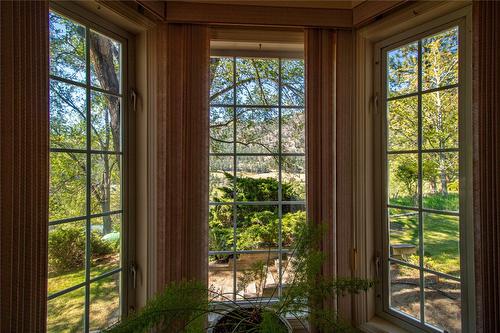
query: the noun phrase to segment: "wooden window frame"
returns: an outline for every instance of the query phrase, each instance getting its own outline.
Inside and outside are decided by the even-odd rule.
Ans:
[[[134,110],[135,104],[131,97],[135,80],[134,63],[134,36],[130,33],[91,11],[74,2],[61,2],[51,1],[48,8],[88,28],[100,33],[121,43],[122,49],[121,58],[122,62],[121,95],[122,144],[121,155],[123,168],[122,172],[121,193],[122,198],[121,219],[121,249],[120,254],[121,258],[120,271],[121,275],[120,284],[120,312],[122,317],[135,309],[135,287],[136,283],[135,264],[135,238],[134,234],[135,226],[135,167],[134,163],[135,149],[135,130],[134,126],[135,120]],[[87,317],[90,300],[85,303],[86,321],[83,326],[86,331],[90,328]],[[89,286],[95,277],[83,283]],[[112,276],[106,273],[102,276]]]
[[[382,144],[383,134],[383,101],[381,101],[381,52],[383,47],[453,22],[461,21],[462,27],[465,54],[461,55],[464,87],[462,93],[462,110],[467,110],[466,114],[462,114],[460,142],[467,142],[461,149],[461,165],[466,165],[464,174],[460,174],[461,194],[461,255],[462,283],[462,331],[473,331],[475,326],[474,290],[472,196],[472,160],[471,63],[471,9],[468,2],[450,3],[415,3],[383,19],[357,31],[356,46],[356,98],[354,146],[356,167],[354,188],[356,209],[354,222],[356,261],[355,273],[357,277],[374,278],[382,282],[384,256],[383,245],[383,205],[385,197],[383,190]],[[365,332],[374,332],[380,329],[388,329],[395,332],[438,332],[428,327],[417,326],[388,312],[384,306],[384,283],[379,283],[375,289],[365,294],[355,296],[355,323]]]

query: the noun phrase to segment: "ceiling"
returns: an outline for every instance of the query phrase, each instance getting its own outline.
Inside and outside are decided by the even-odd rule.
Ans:
[[[366,0],[341,1],[335,0],[311,0],[307,1],[301,0],[166,0],[169,1],[194,2],[201,3],[224,4],[243,5],[264,6],[287,7],[312,8],[339,9],[352,9]]]

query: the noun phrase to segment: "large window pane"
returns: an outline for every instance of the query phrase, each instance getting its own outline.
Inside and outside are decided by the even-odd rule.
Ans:
[[[231,153],[234,149],[234,108],[214,107],[210,107],[210,153]]]
[[[392,97],[416,92],[418,88],[418,43],[412,43],[388,52],[387,57],[387,96]]]
[[[422,39],[422,76],[423,90],[431,89],[458,83],[458,69],[459,65],[458,44],[458,26],[451,29]]]
[[[389,208],[389,228],[390,232],[389,236],[390,256],[396,259],[406,261],[414,265],[419,265],[419,215],[418,211]]]
[[[50,47],[50,172],[48,251],[49,268],[48,285],[48,332],[86,332],[102,330],[117,321],[121,313],[119,306],[120,298],[118,277],[121,273],[122,208],[122,131],[121,96],[122,70],[121,56],[123,49],[121,43],[60,15],[50,10],[49,17]],[[91,283],[97,276],[114,273],[114,275]]]
[[[121,209],[121,156],[110,154],[96,154],[92,156],[92,201],[91,199],[92,206],[91,208],[93,213],[103,213],[111,211],[116,211]]]
[[[305,200],[305,190],[306,192],[305,183],[305,156],[287,156],[282,158],[282,201],[301,201]]]
[[[418,158],[417,154],[392,154],[388,156],[388,171],[389,189],[388,191],[390,204],[412,207],[418,206]]]
[[[76,333],[84,331],[85,301],[85,288],[83,287],[65,294],[48,301],[47,314],[48,315],[47,322],[47,332],[54,333]]]
[[[85,264],[86,240],[85,221],[73,222],[64,223],[59,225],[49,226],[48,243],[49,274],[48,285],[48,294],[50,295],[77,285],[85,281]]]
[[[237,57],[236,62],[237,85],[236,88],[237,103],[244,105],[278,105],[279,86],[278,70],[279,64],[277,59],[238,58]]]
[[[85,149],[86,145],[86,118],[86,93],[85,89],[74,85],[55,80],[50,80],[50,143],[52,148],[62,148]]]
[[[209,295],[209,299],[216,301],[229,301],[233,300],[234,286],[234,276],[233,272],[234,266],[234,257],[225,255],[210,255],[208,261],[208,284],[209,288],[212,292]]]
[[[408,97],[390,101],[387,103],[388,131],[388,150],[416,150],[418,147],[418,97]]]
[[[210,156],[209,191],[209,200],[213,202],[225,202],[234,201],[235,184],[234,163],[234,156]]]
[[[92,116],[91,143],[92,149],[102,151],[120,152],[121,148],[121,99],[115,96],[93,91],[91,94],[91,118]]]
[[[50,74],[63,78],[79,82],[85,82],[86,78],[86,74],[85,27],[76,23],[73,21],[51,11],[49,14],[49,22]]]
[[[91,220],[91,248],[91,267],[90,272],[91,278],[96,277],[112,270],[120,267],[121,224],[121,214],[113,214],[111,215],[105,215]]]
[[[394,309],[415,318],[420,318],[420,275],[419,270],[399,264],[391,263],[390,266],[390,306]]]
[[[236,130],[237,140],[237,153],[266,153],[270,154],[278,152],[278,148],[279,136],[277,135],[279,127],[278,113],[278,109],[237,109],[237,126]]]
[[[424,213],[423,229],[424,261],[424,266],[428,269],[460,277],[460,263],[459,238],[460,233],[459,226],[459,219],[457,216],[429,213]]]
[[[283,108],[281,111],[281,140],[282,144],[281,148],[283,153],[305,153],[305,114],[304,109],[291,108]]]
[[[423,199],[423,207],[439,210],[454,211],[459,211],[459,166],[458,153],[453,153],[442,152],[438,153],[422,153],[423,173],[423,183],[422,187]]]
[[[459,131],[458,124],[458,88],[455,88],[423,94],[422,97],[423,149],[435,149],[458,148]]]
[[[237,201],[278,201],[278,171],[279,173],[277,157],[271,156],[237,156]]]
[[[281,237],[282,243],[282,247],[289,250],[293,251],[297,241],[299,230],[303,226],[307,223],[306,214],[306,209],[305,205],[298,204],[294,205],[282,205],[282,220],[281,224],[282,233]]]
[[[425,322],[433,326],[450,333],[457,333],[462,332],[461,327],[461,289],[460,282],[444,278],[435,274],[427,273],[425,275]]]
[[[120,272],[104,278],[91,283],[90,288],[90,306],[89,311],[90,331],[100,331],[118,322],[120,315]]]
[[[305,90],[304,77],[304,60],[300,59],[283,59],[281,62],[281,76],[282,74],[281,82],[282,86],[281,95],[282,100],[281,104],[285,106],[303,106],[305,101],[304,94]]]
[[[234,249],[234,210],[233,205],[215,205],[210,207],[209,212],[209,251],[230,251]]]
[[[72,152],[63,153],[55,152],[50,153],[50,178],[49,201],[49,221],[86,215],[86,155]]]
[[[238,205],[237,210],[237,227],[236,232],[237,236],[236,245],[236,250],[264,250],[262,251],[274,250],[278,249],[279,231],[278,206],[272,205]]]
[[[100,88],[113,93],[120,93],[121,48],[121,44],[101,34],[91,30],[89,35],[90,49],[90,76],[92,86]]]
[[[233,72],[233,58],[212,57],[210,60],[210,104],[233,104],[234,97]]]

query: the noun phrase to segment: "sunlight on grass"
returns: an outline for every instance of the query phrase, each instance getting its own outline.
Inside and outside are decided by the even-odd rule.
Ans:
[[[85,301],[85,288],[83,287],[55,298],[48,303],[48,323],[47,328],[48,332],[66,333],[81,332],[83,329],[84,305]],[[119,273],[92,283],[90,289],[90,326],[91,330],[103,329],[116,321],[119,315]],[[49,295],[55,291],[59,291],[75,285],[81,282],[81,278],[85,273],[83,269],[76,271],[63,273],[59,275],[49,277]],[[93,268],[100,275],[116,267],[113,262],[107,262]]]

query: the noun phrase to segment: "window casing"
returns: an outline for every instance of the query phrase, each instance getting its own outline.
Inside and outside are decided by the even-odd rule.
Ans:
[[[240,300],[257,297],[279,297],[286,278],[285,269],[289,251],[293,241],[292,224],[305,222],[305,167],[304,64],[302,59],[273,58],[211,57],[210,125],[209,264],[209,286],[218,293],[217,300],[222,301]],[[261,286],[251,275],[267,266],[268,280]]]
[[[53,3],[49,17],[50,84],[49,88],[50,126],[49,254],[48,307],[48,332],[56,332],[67,329],[86,332],[103,329],[117,321],[127,308],[126,267],[129,244],[127,240],[129,217],[127,189],[129,185],[126,177],[128,166],[127,160],[128,148],[125,113],[127,80],[126,75],[128,47],[127,39],[98,25],[99,19],[81,8],[67,8]]]
[[[382,231],[382,311],[390,317],[396,318],[407,327],[417,327],[425,331],[439,331],[458,332],[466,328],[468,313],[467,300],[470,296],[466,283],[470,280],[466,231],[470,229],[470,150],[471,142],[467,119],[470,119],[468,76],[468,51],[466,41],[465,18],[442,23],[434,22],[379,43],[376,47],[381,56],[380,105],[383,131],[381,137],[380,151],[383,158],[381,165]]]

